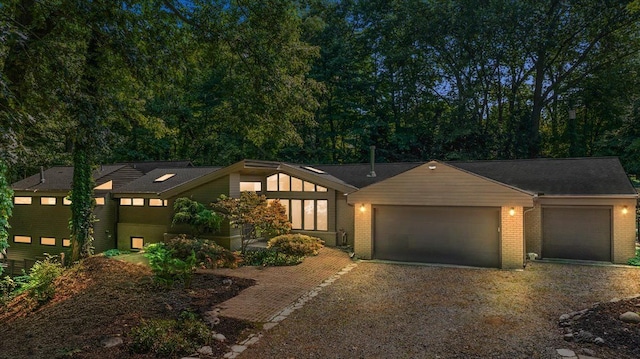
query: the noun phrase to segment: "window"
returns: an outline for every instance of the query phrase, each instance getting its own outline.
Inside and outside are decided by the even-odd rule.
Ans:
[[[113,181],[111,180],[95,187],[94,190],[112,190],[113,185]]]
[[[171,178],[176,175],[173,173],[169,173],[167,174],[162,175],[164,176],[159,177],[154,180],[154,183],[159,182],[163,182]]]
[[[120,201],[120,205],[123,206],[131,206],[132,204],[132,199],[130,198],[121,198]]]
[[[17,235],[15,236],[14,237],[14,243],[31,243],[31,237],[29,236],[21,236]]]
[[[280,172],[279,177],[278,183],[279,189],[279,191],[290,191],[290,176],[286,174]]]
[[[240,191],[243,192],[247,191],[260,192],[262,189],[262,183],[260,182],[240,182]]]
[[[324,231],[328,230],[328,200],[316,200],[316,229]]]
[[[314,230],[315,228],[315,201],[313,200],[304,200],[304,229],[307,230]]]
[[[291,217],[292,229],[302,229],[302,201],[300,200],[292,199],[291,202]]]
[[[311,200],[289,199],[281,199],[280,202],[285,208],[286,212],[294,230],[297,229],[324,231],[328,231],[328,200]],[[269,199],[270,204],[275,199]]]
[[[274,175],[267,177],[267,191],[277,191],[278,189],[278,176],[279,175],[275,174]]]
[[[154,207],[167,207],[168,205],[168,200],[156,199],[157,198],[152,198],[150,199],[149,200],[149,206]]]
[[[63,238],[62,241],[62,246],[65,247],[70,247],[71,245],[70,239],[66,238]]]
[[[32,204],[32,197],[14,197],[14,204],[21,205],[28,205]]]
[[[55,197],[41,197],[40,200],[41,205],[56,205],[56,201],[57,202]]]
[[[303,181],[300,179],[293,177],[291,177],[291,191],[301,192],[303,189]]]
[[[267,191],[274,192],[278,191],[283,192],[302,192],[300,191],[309,192],[326,192],[328,191],[326,187],[323,187],[310,182],[304,181],[298,178],[294,177],[288,175],[283,173],[280,173],[267,177]]]
[[[315,184],[305,181],[304,182],[304,191],[307,192],[315,192]]]
[[[135,206],[144,206],[144,198],[133,198],[132,201],[132,205]]]
[[[70,205],[71,205],[71,201],[69,197],[64,197],[63,200],[63,205],[67,206]]]
[[[96,197],[95,200],[96,201],[96,205],[105,205],[105,198],[103,197]]]
[[[316,191],[319,192],[327,192],[327,188],[317,185],[316,186]]]
[[[141,250],[144,246],[144,238],[142,237],[131,237],[131,249]]]
[[[326,172],[322,170],[309,166],[304,166],[306,167],[301,167],[307,170],[311,171],[318,174],[326,174]]]
[[[56,238],[50,237],[40,237],[40,244],[42,245],[51,246],[55,246],[56,244]]]

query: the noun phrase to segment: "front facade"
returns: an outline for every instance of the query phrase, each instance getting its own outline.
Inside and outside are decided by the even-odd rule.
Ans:
[[[220,195],[238,197],[242,191],[254,191],[272,200],[278,199],[285,207],[294,231],[320,237],[329,245],[350,245],[360,258],[504,268],[522,268],[528,253],[536,253],[538,258],[583,260],[625,263],[635,252],[635,211],[637,195],[616,158],[584,158],[586,159],[403,163],[378,164],[375,171],[369,164],[308,166],[277,162],[244,160],[226,167],[157,166],[129,164],[102,167],[96,175],[96,252],[108,249],[140,250],[145,244],[158,242],[181,233],[188,233],[188,228],[181,226],[172,227],[173,203],[177,198],[187,197],[205,204],[215,202]],[[37,175],[14,184],[15,204],[8,258],[18,260],[31,260],[45,253],[57,254],[68,247],[68,220],[70,213],[66,199],[69,188],[55,183],[70,181],[69,170],[55,168],[44,172],[45,178],[54,180],[40,182]],[[240,234],[227,224],[220,232],[207,235],[228,249],[240,248]],[[58,181],[56,175],[67,178]]]

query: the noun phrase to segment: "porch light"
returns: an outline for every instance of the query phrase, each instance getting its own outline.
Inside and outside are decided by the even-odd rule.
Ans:
[[[509,211],[509,215],[512,216],[516,215],[515,214],[515,208],[513,207],[511,207]]]
[[[628,209],[626,205],[624,207],[623,205],[622,214],[625,215],[628,213]]]
[[[360,209],[360,210],[363,214],[366,210],[366,208],[364,204],[361,204]]]

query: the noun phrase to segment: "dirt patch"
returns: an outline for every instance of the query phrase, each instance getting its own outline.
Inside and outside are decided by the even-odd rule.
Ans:
[[[141,358],[154,357],[149,355],[135,355],[129,352],[128,345],[131,341],[127,334],[143,319],[159,318],[176,319],[183,310],[189,310],[201,315],[218,304],[237,295],[244,289],[254,284],[254,280],[219,276],[207,273],[196,273],[191,288],[164,290],[153,284],[151,272],[146,267],[97,256],[87,260],[58,279],[56,283],[56,295],[52,301],[34,310],[24,297],[19,297],[8,305],[0,314],[0,358],[57,358],[68,357],[94,359],[101,358]],[[254,329],[253,324],[221,316],[221,322],[212,329],[227,336],[227,343],[214,342],[214,356],[219,356],[228,350],[228,344],[243,338]],[[100,341],[109,336],[121,336],[125,345],[107,349],[101,347]]]

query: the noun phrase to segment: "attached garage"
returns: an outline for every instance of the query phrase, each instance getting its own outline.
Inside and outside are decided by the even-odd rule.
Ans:
[[[377,259],[462,265],[485,267],[500,267],[500,208],[484,207],[437,207],[415,206],[376,206],[374,210],[374,241],[373,256]]]
[[[542,207],[542,258],[559,258],[610,262],[612,250],[612,207],[578,207]]]

